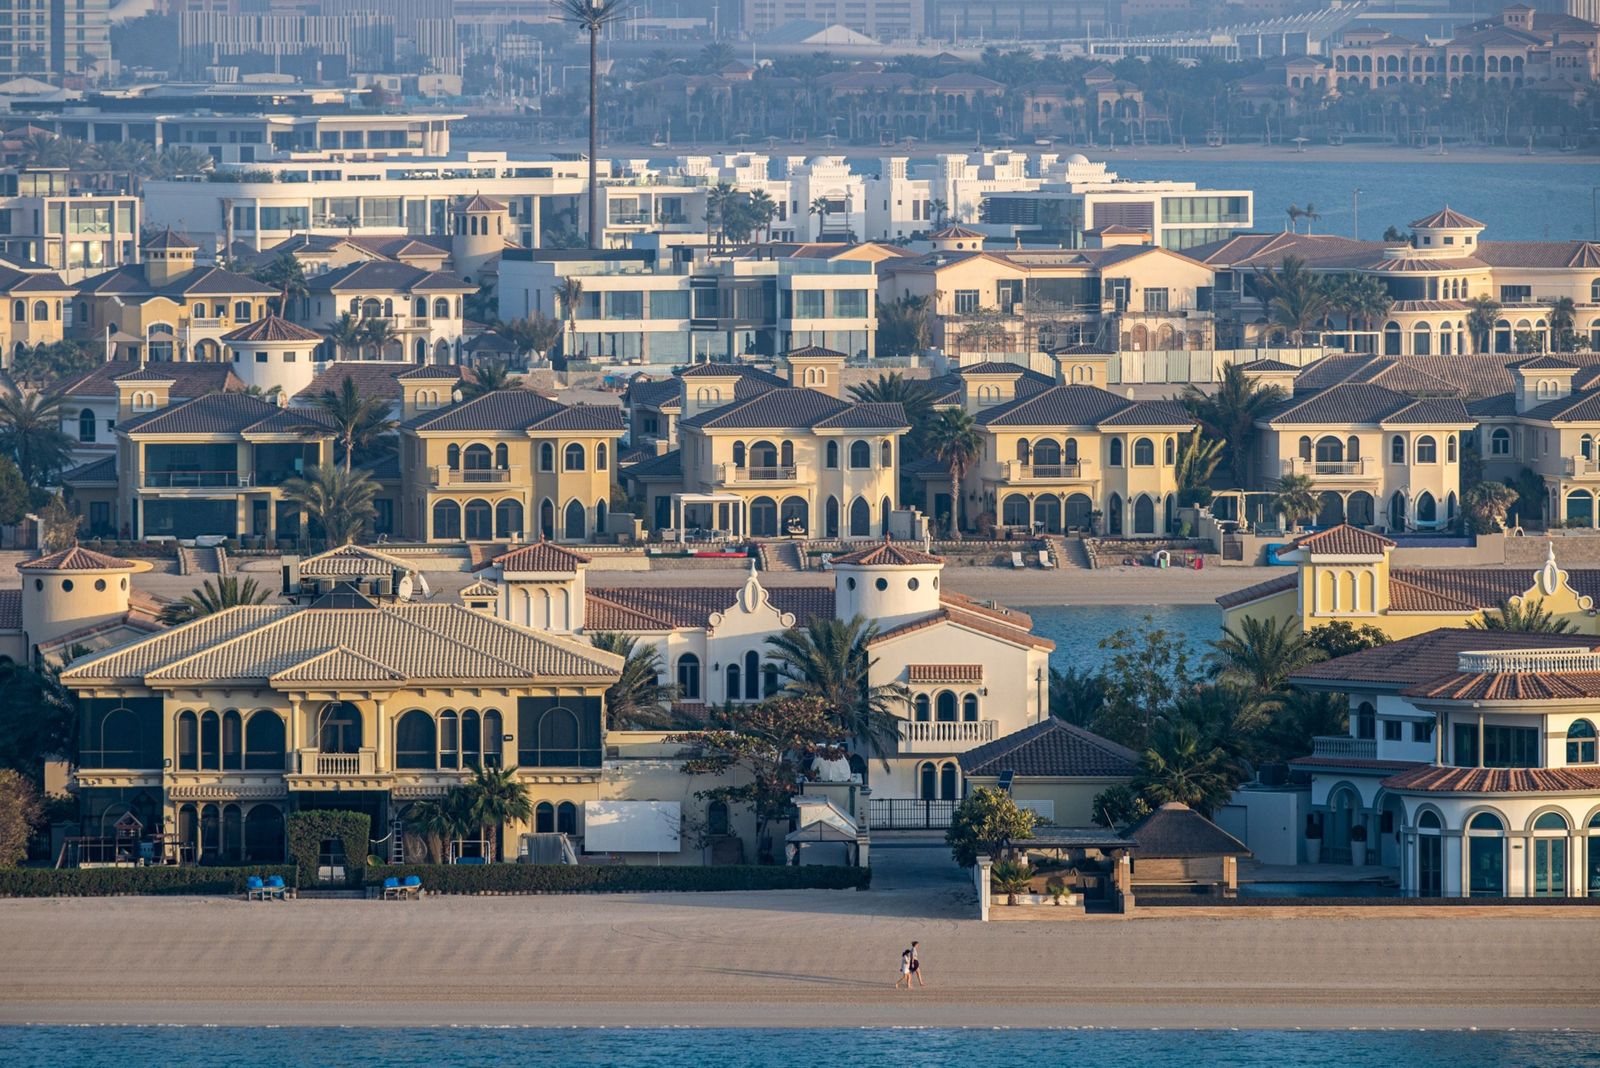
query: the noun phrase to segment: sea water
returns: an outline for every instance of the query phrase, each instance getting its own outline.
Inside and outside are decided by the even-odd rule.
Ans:
[[[0,1062],[14,1068],[181,1066],[237,1066],[241,1068],[304,1068],[364,1064],[421,1068],[511,1064],[526,1066],[692,1066],[696,1068],[788,1068],[817,1065],[880,1066],[961,1065],[965,1068],[1009,1068],[1013,1066],[1093,1065],[1099,1068],[1186,1068],[1215,1065],[1231,1068],[1292,1068],[1333,1065],[1349,1068],[1580,1068],[1600,1065],[1600,1034],[1584,1032],[979,1030],[975,1029],[805,1029],[801,1030],[432,1028],[0,1027]]]
[[[1062,672],[1073,667],[1080,671],[1097,671],[1107,663],[1111,654],[1099,644],[1118,630],[1141,628],[1146,625],[1167,633],[1172,641],[1187,644],[1192,663],[1198,669],[1198,660],[1210,652],[1209,643],[1219,638],[1223,619],[1222,609],[1213,604],[1137,606],[1136,605],[1032,606],[1020,608],[1034,620],[1034,633],[1056,642],[1056,648],[1050,658],[1051,667]]]

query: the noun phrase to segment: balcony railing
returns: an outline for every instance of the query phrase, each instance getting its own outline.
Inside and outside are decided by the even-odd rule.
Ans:
[[[446,465],[440,465],[435,468],[433,484],[437,487],[466,487],[492,485],[505,485],[520,481],[523,467],[480,469],[462,469],[452,468]]]
[[[1377,744],[1375,739],[1362,739],[1340,734],[1340,736],[1318,736],[1313,739],[1312,758],[1363,759],[1377,759]]]
[[[722,481],[724,485],[744,485],[793,484],[806,480],[808,476],[808,465],[748,466],[739,467],[732,463],[724,463]]]
[[[299,775],[326,777],[347,777],[370,776],[376,774],[376,752],[372,749],[362,749],[354,753],[327,753],[309,749],[297,751],[297,767]]]
[[[1534,674],[1572,672],[1590,674],[1600,672],[1600,655],[1580,646],[1560,649],[1477,651],[1458,653],[1458,670],[1465,673],[1508,674]]]
[[[958,752],[994,740],[997,736],[997,720],[933,721],[902,720],[899,723],[900,753]]]
[[[1283,468],[1284,474],[1306,476],[1318,479],[1361,478],[1377,478],[1377,465],[1369,458],[1337,461],[1310,459],[1296,457],[1284,461]]]
[[[220,329],[228,325],[228,320],[221,318],[190,317],[186,323],[190,329]]]
[[[1580,457],[1574,457],[1564,460],[1565,473],[1566,477],[1583,478],[1591,478],[1600,477],[1600,464],[1593,460]]]
[[[876,829],[944,829],[949,827],[957,802],[952,800],[878,799],[869,799],[867,815],[869,828]]]
[[[1005,461],[1004,466],[1004,478],[1010,482],[1080,480],[1084,478],[1084,465],[1081,461],[1053,464],[1031,464],[1018,461]]]
[[[145,471],[142,483],[145,488],[221,488],[247,486],[251,485],[251,475],[236,471]]]

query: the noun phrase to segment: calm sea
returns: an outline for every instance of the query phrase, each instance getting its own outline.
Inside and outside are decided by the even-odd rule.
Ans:
[[[1218,1031],[1214,1032],[897,1029],[873,1030],[565,1030],[444,1028],[382,1029],[37,1027],[0,1029],[0,1060],[14,1068],[68,1065],[82,1068],[169,1065],[239,1066],[243,1068],[320,1068],[331,1065],[372,1064],[449,1067],[490,1064],[589,1066],[715,1066],[719,1068],[793,1068],[797,1065],[895,1066],[953,1063],[978,1068],[989,1066],[1091,1064],[1104,1068],[1190,1068],[1220,1064],[1235,1068],[1293,1068],[1323,1064],[1354,1068],[1511,1068],[1600,1066],[1600,1036],[1588,1033]]]
[[[1223,616],[1221,609],[1214,605],[1097,606],[1035,606],[1023,608],[1034,620],[1034,632],[1055,642],[1057,647],[1051,657],[1051,667],[1062,672],[1070,667],[1093,672],[1104,664],[1109,654],[1098,645],[1103,639],[1120,629],[1140,626],[1147,615],[1152,625],[1188,642],[1192,658],[1202,657],[1208,650],[1208,643],[1219,637]]]

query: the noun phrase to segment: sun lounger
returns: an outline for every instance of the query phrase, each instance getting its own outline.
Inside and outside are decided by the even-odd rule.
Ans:
[[[1039,563],[1042,569],[1054,569],[1056,565],[1053,561],[1049,550],[1045,549],[1041,549],[1038,554]]]
[[[402,891],[399,878],[391,876],[384,879],[382,890],[382,895],[384,899],[391,899],[401,896]]]
[[[281,876],[269,876],[265,883],[265,890],[268,896],[277,900],[286,900],[290,894],[289,890]]]
[[[263,880],[257,876],[247,877],[246,894],[247,901],[257,899],[266,900],[268,895]]]
[[[1011,555],[1012,561],[1012,565],[1014,569],[1026,569],[1026,564],[1021,551],[1013,551]]]
[[[402,894],[414,900],[419,900],[422,893],[422,883],[419,876],[412,875],[406,877],[401,887]]]

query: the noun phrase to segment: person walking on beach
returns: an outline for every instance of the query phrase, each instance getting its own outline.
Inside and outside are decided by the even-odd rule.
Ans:
[[[919,987],[926,988],[920,969],[920,960],[918,952],[919,942],[913,941],[909,950],[910,958],[909,962],[910,976],[907,980],[907,989],[910,989],[910,977],[915,977]]]
[[[907,990],[911,989],[911,978],[913,954],[913,950],[908,948],[901,953],[900,972],[894,987],[898,989],[903,982]]]

